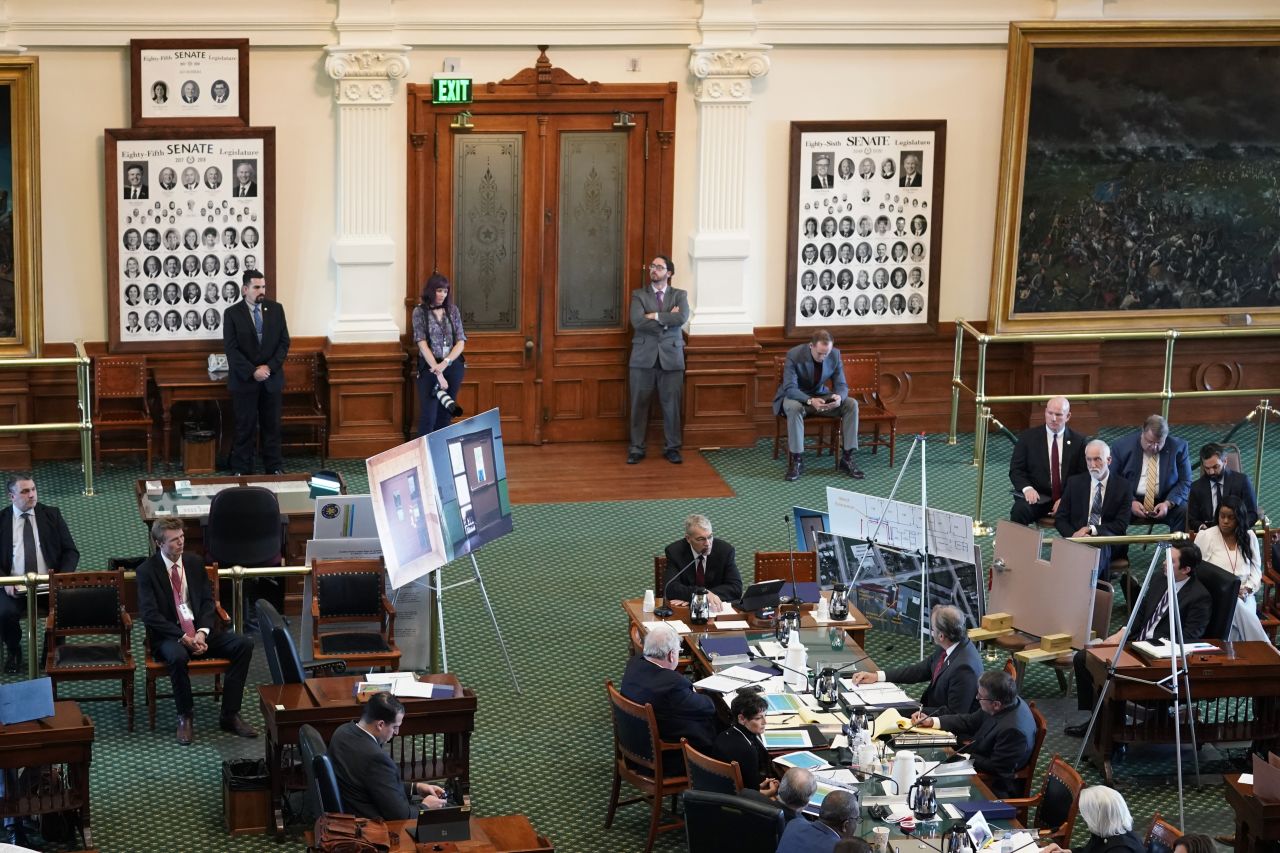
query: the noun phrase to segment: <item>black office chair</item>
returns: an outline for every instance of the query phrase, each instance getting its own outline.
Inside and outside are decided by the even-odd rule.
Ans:
[[[336,779],[324,740],[316,729],[309,725],[302,725],[299,730],[299,744],[307,786],[307,805],[313,818],[328,812],[345,813]]]
[[[1241,580],[1233,574],[1213,564],[1202,562],[1194,570],[1195,576],[1208,591],[1212,600],[1212,605],[1210,621],[1203,639],[1228,640],[1230,636]]]
[[[687,838],[690,853],[711,853],[725,849],[726,839],[733,839],[734,853],[774,853],[785,828],[786,821],[781,809],[768,803],[739,796],[707,791],[689,790],[682,794]]]
[[[284,563],[287,537],[287,522],[281,515],[276,494],[263,487],[248,486],[224,489],[216,494],[210,504],[204,535],[206,563],[225,568],[238,565],[247,568],[261,568],[279,566]],[[247,580],[245,584],[245,604],[264,596],[279,610],[283,608],[284,586],[273,578]]]
[[[287,626],[276,608],[264,599],[259,599],[255,604],[264,650],[273,684],[302,683],[309,676],[327,676],[344,674],[347,662],[340,660],[303,663]]]

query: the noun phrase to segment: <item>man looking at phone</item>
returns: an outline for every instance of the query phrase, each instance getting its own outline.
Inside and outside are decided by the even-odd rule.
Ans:
[[[826,329],[814,332],[809,343],[797,345],[788,352],[785,360],[782,381],[773,401],[773,413],[786,416],[788,427],[788,466],[784,480],[795,481],[803,474],[804,419],[813,416],[840,418],[843,453],[836,467],[856,480],[865,476],[852,457],[857,447],[859,409],[857,401],[849,398],[840,351],[834,347],[834,339]]]

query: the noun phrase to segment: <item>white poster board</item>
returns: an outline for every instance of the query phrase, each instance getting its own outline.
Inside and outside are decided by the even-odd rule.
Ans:
[[[376,539],[378,535],[371,495],[332,495],[315,497],[314,528],[314,538],[320,540],[344,538],[367,539]]]
[[[849,538],[876,542],[906,551],[924,551],[926,542],[923,510],[919,505],[889,500],[875,496],[829,487],[827,495],[830,532]],[[927,550],[930,554],[966,563],[973,560],[973,526],[971,517],[931,508],[928,512]]]

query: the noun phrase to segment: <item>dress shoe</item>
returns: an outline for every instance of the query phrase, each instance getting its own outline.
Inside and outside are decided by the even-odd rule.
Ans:
[[[258,732],[251,726],[237,713],[230,716],[225,716],[220,719],[220,728],[224,731],[232,733],[240,737],[249,738],[254,738],[258,736]]]
[[[190,745],[193,741],[193,718],[189,715],[181,715],[178,717],[176,737],[178,743],[185,746]]]
[[[17,674],[20,669],[21,652],[20,648],[7,651],[5,658],[4,671],[7,674]]]
[[[837,464],[837,470],[846,472],[852,479],[864,479],[864,472],[859,469],[854,459],[854,451],[850,450],[846,450]]]
[[[788,454],[788,467],[784,479],[787,481],[794,481],[799,479],[803,472],[803,454]]]
[[[628,454],[626,462],[630,465],[637,464],[645,458],[645,452],[630,451]]]
[[[673,464],[682,464],[682,457],[680,451],[677,449],[673,448],[665,451],[664,454],[664,458],[669,462]]]
[[[1071,737],[1084,737],[1088,729],[1088,721],[1081,723],[1067,726],[1064,730],[1064,734]]]
[[[276,468],[266,472],[271,475],[284,475],[286,472],[282,469]]]

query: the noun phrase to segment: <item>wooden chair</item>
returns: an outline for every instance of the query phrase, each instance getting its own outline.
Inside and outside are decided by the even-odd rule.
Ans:
[[[1028,702],[1035,724],[1035,734],[1032,751],[1026,764],[1014,774],[1014,778],[1021,784],[1019,798],[1026,798],[1030,796],[1032,783],[1040,752],[1047,734],[1047,721],[1037,708],[1034,702]],[[977,774],[989,788],[995,780],[990,774],[984,773]],[[1009,672],[1013,659],[1007,659],[1004,666],[1005,671]]]
[[[1027,811],[1032,806],[1036,807],[1036,818],[1033,826],[1041,838],[1047,838],[1061,846],[1067,846],[1070,842],[1079,808],[1079,796],[1085,785],[1083,777],[1056,753],[1048,766],[1041,791],[1033,797],[1023,798],[1007,798],[1003,801],[1017,808],[1018,820],[1025,824]]]
[[[613,778],[605,825],[606,829],[611,828],[617,807],[647,800],[651,807],[648,835],[644,851],[650,852],[659,833],[683,828],[685,822],[674,815],[674,797],[689,788],[688,775],[669,775],[664,766],[664,758],[683,757],[681,745],[660,741],[655,715],[651,705],[631,702],[614,688],[611,681],[606,681],[605,687],[610,704],[615,747]],[[673,820],[660,824],[662,801],[667,795],[672,797]],[[619,801],[621,784],[624,780],[641,792],[641,796]]]
[[[838,441],[839,419],[830,417],[812,417],[804,419],[804,428],[806,439],[810,436],[816,437],[816,453],[820,457],[825,449],[833,455]],[[775,434],[773,444],[772,459],[779,459],[780,447],[787,445],[787,420],[785,414],[780,414],[775,417]],[[775,378],[775,389],[781,387],[786,363],[786,356],[774,356]]]
[[[707,791],[735,795],[742,791],[743,785],[740,767],[736,761],[726,763],[705,755],[689,745],[687,739],[681,737],[681,743],[690,790]]]
[[[311,565],[314,595],[312,602],[312,657],[317,662],[339,659],[346,661],[349,666],[375,668],[383,667],[398,668],[401,653],[394,641],[395,610],[385,595],[385,573],[380,560],[317,560]],[[341,623],[347,626],[340,630],[323,632],[322,625]],[[350,623],[370,623],[364,630],[351,630]]]
[[[756,552],[754,560],[755,564],[755,582],[779,579],[790,582],[792,575],[792,557],[794,557],[796,583],[810,583],[818,581],[816,552],[810,551],[783,552]]]
[[[126,356],[98,356],[94,358],[93,407],[93,439],[95,463],[100,464],[102,449],[102,434],[107,433],[140,433],[142,443],[108,447],[108,452],[129,453],[145,452],[147,474],[151,472],[153,461],[153,420],[148,401],[148,370],[146,357],[139,355]]]
[[[59,684],[63,682],[97,680],[119,680],[120,693],[104,696],[76,696],[77,701],[120,700],[126,711],[128,731],[134,730],[135,664],[131,644],[132,621],[124,606],[122,571],[54,573],[50,575],[49,611],[46,622],[46,674],[51,678],[54,700],[58,699]],[[68,637],[111,636],[113,641],[63,643]]]
[[[283,429],[298,427],[308,430],[311,440],[305,441],[296,439],[283,441],[282,447],[286,449],[315,449],[323,465],[326,458],[328,420],[319,396],[319,353],[286,356],[284,368],[284,385],[282,392],[281,425]]]
[[[171,698],[172,694],[158,694],[158,679],[168,677],[168,665],[154,657],[148,636],[144,642],[145,697],[148,711],[149,729],[155,730],[158,699]],[[198,676],[212,676],[214,680],[212,691],[193,691],[193,696],[213,696],[216,701],[220,699],[222,692],[222,677],[230,667],[230,661],[224,658],[204,657],[192,659],[188,662],[188,674],[193,679]],[[205,566],[211,585],[216,618],[220,629],[225,630],[232,622],[221,604],[219,594],[219,580],[216,567]]]
[[[871,447],[873,455],[881,445],[889,448],[889,465],[893,468],[896,445],[896,415],[886,407],[880,396],[880,352],[872,353],[843,354],[842,361],[850,396],[859,401],[859,431],[865,431],[867,424],[872,426],[873,437],[862,444]],[[886,425],[886,437],[881,439],[881,425]],[[837,429],[835,435],[840,435]]]
[[[1144,840],[1146,850],[1150,853],[1172,853],[1176,842],[1183,835],[1176,826],[1162,819],[1160,814],[1157,810]]]

